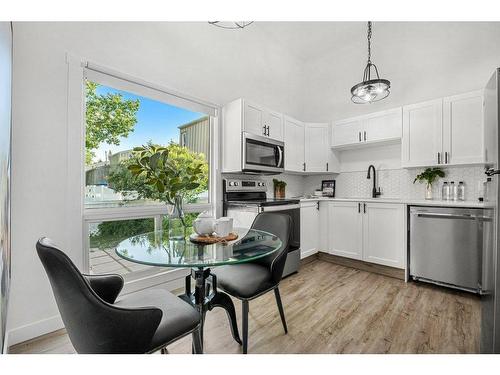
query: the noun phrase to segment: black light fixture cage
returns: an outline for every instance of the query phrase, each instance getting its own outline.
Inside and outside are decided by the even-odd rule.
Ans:
[[[387,97],[390,93],[390,81],[385,79],[381,79],[376,65],[371,62],[371,22],[368,22],[368,59],[367,64],[364,70],[362,82],[355,85],[351,88],[351,100],[357,104],[365,104],[379,101]],[[372,79],[372,67],[377,78]]]

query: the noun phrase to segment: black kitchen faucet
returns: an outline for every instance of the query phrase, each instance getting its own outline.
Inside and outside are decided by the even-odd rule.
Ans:
[[[373,169],[373,183],[372,194],[372,198],[376,198],[377,196],[381,195],[380,187],[379,187],[377,192],[376,183],[376,174],[375,167],[372,165],[371,164],[368,168],[367,179],[371,179],[370,170]]]

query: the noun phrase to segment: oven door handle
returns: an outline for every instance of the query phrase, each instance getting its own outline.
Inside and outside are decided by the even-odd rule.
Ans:
[[[300,209],[300,204],[285,204],[287,205],[283,205],[265,206],[261,207],[261,212],[266,212],[279,211],[295,209]]]

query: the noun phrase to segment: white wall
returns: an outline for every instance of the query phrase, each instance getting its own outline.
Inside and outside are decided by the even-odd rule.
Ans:
[[[9,318],[9,343],[13,344],[58,328],[61,324],[49,284],[33,246],[40,236],[49,236],[67,250],[69,256],[80,266],[82,261],[81,243],[69,243],[67,201],[79,200],[78,194],[69,196],[66,188],[68,171],[80,166],[68,164],[80,150],[67,148],[67,66],[65,61],[67,52],[145,80],[209,101],[221,104],[242,96],[284,112],[298,115],[298,90],[294,78],[300,76],[300,65],[278,46],[270,46],[254,33],[251,38],[244,31],[235,33],[213,27],[205,23],[180,24],[68,23],[14,23],[13,145],[12,216],[12,285]]]

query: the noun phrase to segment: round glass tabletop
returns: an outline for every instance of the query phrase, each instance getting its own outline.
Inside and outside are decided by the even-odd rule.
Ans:
[[[271,254],[279,249],[282,244],[281,240],[276,236],[267,232],[252,229],[236,228],[232,231],[238,234],[238,239],[228,242],[221,242],[214,244],[196,244],[187,239],[185,241],[169,240],[167,231],[156,231],[134,236],[123,241],[116,247],[116,253],[121,257],[132,262],[148,265],[170,267],[207,267],[248,262]]]

